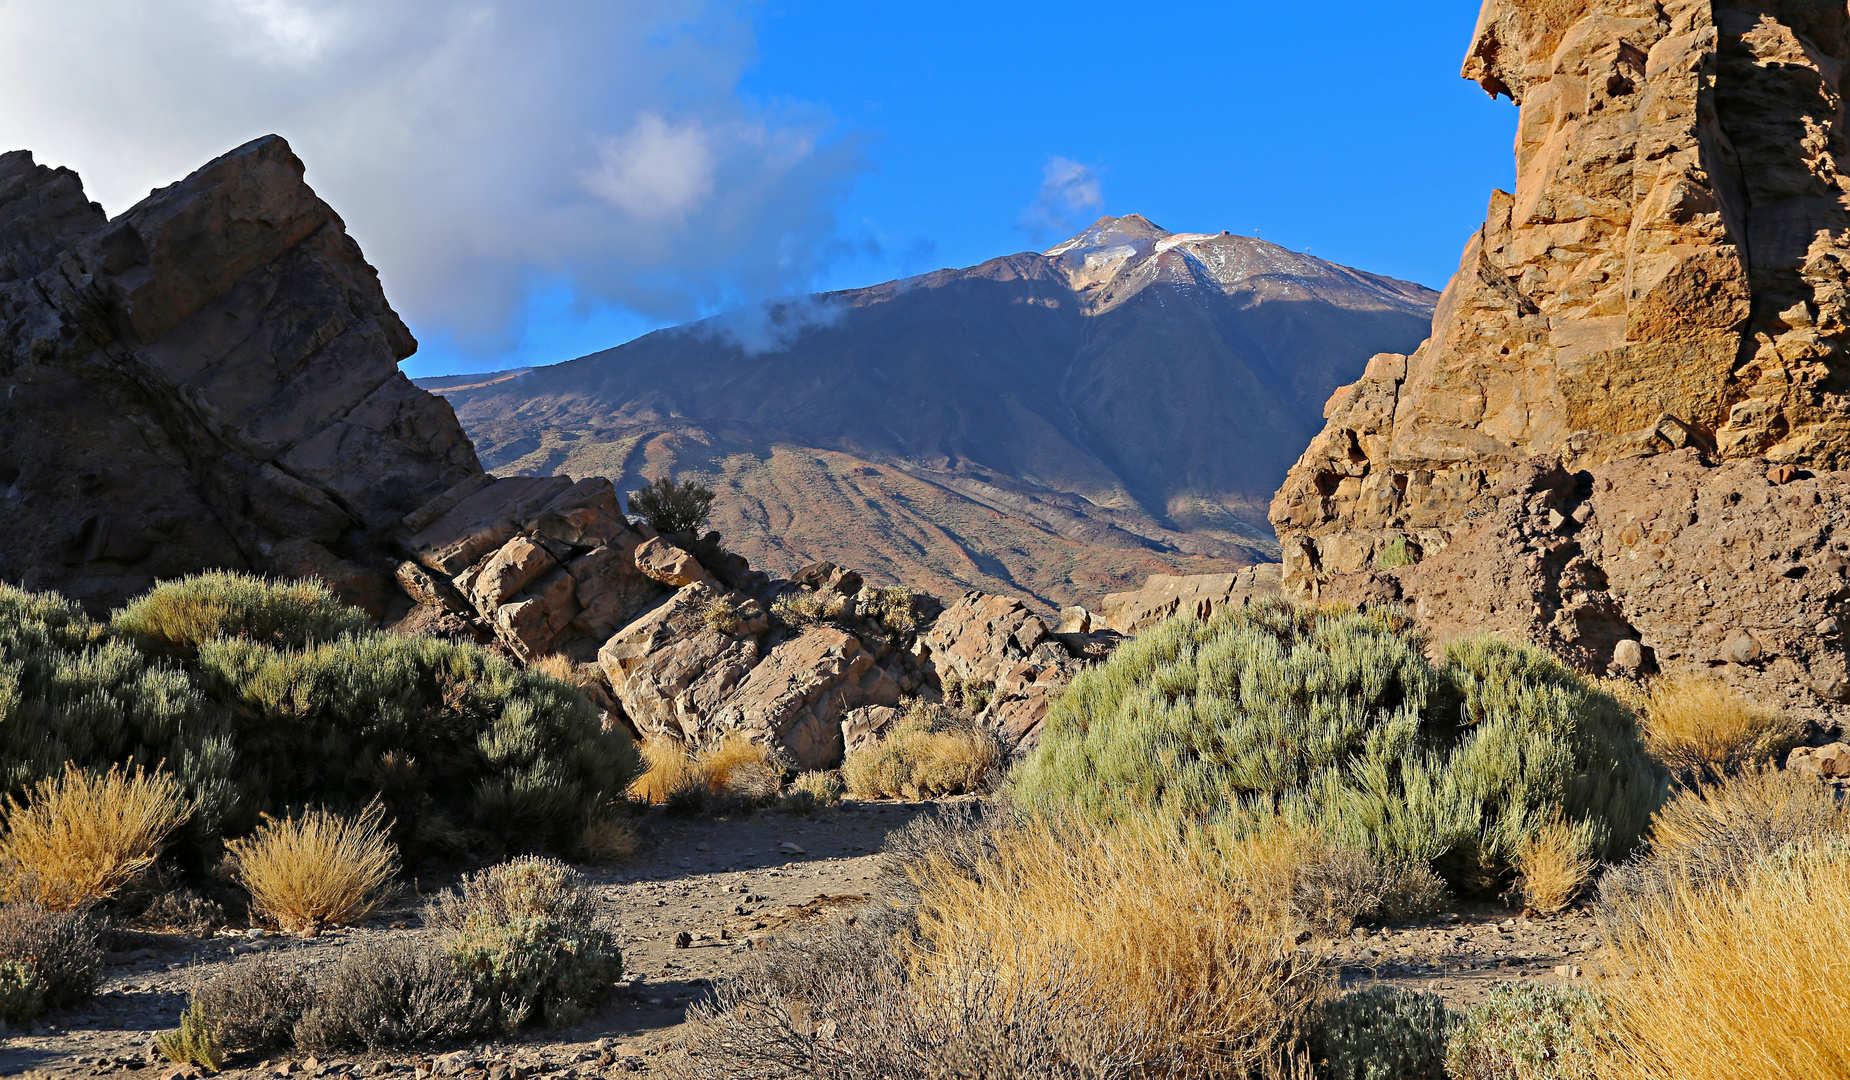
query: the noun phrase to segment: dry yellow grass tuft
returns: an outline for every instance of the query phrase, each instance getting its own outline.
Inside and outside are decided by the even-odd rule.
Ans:
[[[628,792],[631,797],[655,804],[663,803],[676,793],[690,787],[694,781],[693,760],[681,743],[668,737],[659,736],[643,741],[640,750],[645,770],[630,784]]]
[[[563,654],[555,653],[544,656],[532,664],[531,669],[571,685],[584,687],[589,680],[581,672],[579,665]]]
[[[1598,861],[1592,854],[1592,843],[1584,828],[1575,828],[1558,819],[1540,827],[1525,843],[1517,858],[1517,868],[1523,876],[1523,894],[1526,904],[1545,914],[1555,914],[1565,909],[1585,890],[1598,866]]]
[[[101,776],[67,763],[64,775],[38,783],[22,802],[9,797],[4,806],[6,832],[0,838],[0,901],[28,900],[53,910],[76,910],[106,899],[149,868],[169,834],[191,814],[178,783],[169,774],[114,767]]]
[[[578,854],[587,861],[595,863],[621,862],[634,854],[637,844],[636,832],[626,821],[601,814],[588,820],[579,838]]]
[[[1612,999],[1624,1045],[1616,1080],[1839,1080],[1850,1075],[1850,981],[1845,978],[1841,935],[1836,932],[1850,906],[1850,851],[1840,844],[1799,848],[1756,864],[1736,887],[1675,880],[1634,938],[1613,942],[1617,959],[1639,974],[1615,985]]]
[[[773,798],[782,787],[783,771],[764,746],[741,735],[730,735],[714,745],[700,751],[694,758],[693,767],[697,782],[716,794],[729,794],[756,800]]]
[[[226,844],[237,860],[235,879],[251,894],[254,912],[271,920],[286,931],[311,936],[326,927],[349,924],[365,916],[387,898],[398,866],[395,850],[385,833],[382,805],[377,800],[351,819],[319,809],[285,820],[266,817],[253,836]]]
[[[631,797],[653,803],[664,803],[678,795],[700,792],[759,800],[775,797],[782,785],[783,771],[765,747],[736,734],[691,756],[680,742],[661,736],[643,742],[641,750],[646,770],[628,788]]]
[[[858,798],[897,798],[916,799],[980,791],[1002,764],[1002,751],[995,738],[975,722],[938,706],[915,703],[893,729],[875,744],[847,756],[841,773],[848,790]]]
[[[1037,818],[1001,828],[992,847],[966,859],[929,851],[907,869],[920,893],[919,922],[925,945],[914,960],[923,979],[981,966],[1004,987],[1028,988],[1032,996],[1061,998],[1078,1010],[1097,1010],[1112,1023],[1143,1034],[1175,1055],[1159,1072],[1166,1076],[1246,1076],[1304,1023],[1323,985],[1315,960],[1293,949],[1288,923],[1257,912],[1188,826],[1147,821],[1110,826],[1052,823]]]
[[[1644,727],[1647,744],[1654,755],[1672,769],[1680,771],[1729,770],[1749,762],[1771,758],[1784,753],[1802,737],[1803,725],[1779,709],[1756,704],[1715,678],[1679,675],[1661,678],[1651,684],[1644,710]]]

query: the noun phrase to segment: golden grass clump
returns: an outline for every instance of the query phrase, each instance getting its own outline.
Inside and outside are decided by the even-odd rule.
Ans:
[[[1662,677],[1650,685],[1643,713],[1646,744],[1654,756],[1675,771],[1730,770],[1746,763],[1778,757],[1801,739],[1804,725],[1779,709],[1754,703],[1716,678],[1689,675]]]
[[[327,927],[349,924],[367,915],[388,897],[399,863],[383,822],[384,807],[376,800],[353,818],[323,810],[312,810],[284,821],[267,816],[253,836],[226,844],[237,860],[235,879],[251,894],[254,912],[276,923],[283,930],[310,936]]]
[[[980,791],[1002,765],[1002,750],[994,736],[975,721],[942,707],[916,701],[888,733],[872,744],[846,756],[841,775],[849,791],[857,798],[894,798],[917,799]]]
[[[22,802],[9,797],[3,807],[6,832],[0,836],[0,901],[30,901],[52,910],[77,910],[112,896],[153,864],[164,841],[191,813],[179,785],[170,774],[115,767],[100,775],[67,762],[64,775],[39,782]]]
[[[783,771],[766,747],[741,735],[729,735],[717,743],[698,752],[692,764],[696,780],[714,794],[730,794],[753,800],[774,798],[782,786]]]
[[[1554,914],[1564,910],[1585,891],[1599,865],[1592,853],[1593,846],[1585,824],[1575,827],[1557,818],[1535,830],[1517,855],[1516,864],[1523,878],[1522,890],[1525,904],[1544,914]]]
[[[653,803],[666,803],[677,796],[698,793],[735,796],[750,800],[772,799],[782,787],[783,770],[764,746],[736,734],[691,755],[679,741],[662,736],[645,741],[641,749],[645,770],[629,787],[630,797]]]
[[[1674,878],[1636,934],[1612,942],[1616,960],[1636,974],[1614,985],[1612,1001],[1623,1045],[1615,1080],[1840,1080],[1850,1072],[1850,979],[1846,979],[1841,929],[1850,904],[1850,849],[1841,843],[1804,845],[1758,863],[1734,886]]]
[[[577,846],[579,855],[589,862],[598,863],[620,862],[630,858],[636,850],[637,838],[634,830],[626,821],[607,815],[596,815],[589,819],[581,833]]]
[[[927,850],[906,869],[919,893],[918,921],[925,946],[915,958],[922,979],[982,966],[1004,987],[1062,999],[1076,1011],[1095,1011],[1109,1023],[1140,1032],[1175,1056],[1155,1073],[1167,1076],[1245,1076],[1299,1030],[1323,988],[1315,960],[1294,950],[1287,922],[1259,913],[1190,827],[1148,818],[1115,826],[1034,818],[1002,826],[984,849],[960,857],[942,850]]]
[[[643,741],[640,749],[644,770],[630,785],[628,792],[631,797],[655,804],[663,803],[676,793],[690,787],[693,782],[693,760],[681,743],[671,738],[660,736]]]

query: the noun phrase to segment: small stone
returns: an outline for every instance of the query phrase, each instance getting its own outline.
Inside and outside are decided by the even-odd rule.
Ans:
[[[1726,659],[1737,664],[1748,664],[1760,658],[1763,652],[1760,642],[1750,633],[1739,632],[1729,638],[1723,647],[1723,654]]]
[[[1775,466],[1766,473],[1767,481],[1776,486],[1783,485],[1801,478],[1801,470],[1790,464]]]
[[[686,949],[692,946],[693,938],[689,931],[681,931],[676,934],[673,940],[673,947],[676,949]]]
[[[1614,648],[1612,666],[1628,672],[1637,672],[1643,669],[1645,658],[1644,650],[1641,642],[1630,639],[1618,641]]]
[[[1558,965],[1554,969],[1554,973],[1558,976],[1569,979],[1577,979],[1581,977],[1582,973],[1582,966],[1573,964]]]

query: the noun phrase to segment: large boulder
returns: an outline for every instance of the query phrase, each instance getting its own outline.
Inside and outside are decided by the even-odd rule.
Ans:
[[[303,166],[283,140],[272,135],[236,149],[110,220],[86,198],[74,172],[37,165],[24,150],[0,155],[0,498],[9,526],[0,532],[0,577],[73,596],[93,608],[106,608],[162,579],[216,567],[324,577],[342,595],[379,615],[392,588],[388,537],[404,514],[481,469],[448,403],[413,386],[397,367],[417,347],[340,219],[303,181]]]
[[[1188,575],[1151,575],[1139,589],[1108,594],[1099,605],[1098,614],[1106,627],[1122,635],[1135,635],[1182,612],[1204,621],[1228,606],[1241,607],[1252,600],[1278,594],[1280,569],[1277,563],[1255,565],[1232,574]],[[1089,623],[1074,629],[1090,630]]]
[[[1844,130],[1844,98],[1820,92],[1850,60],[1850,14],[1816,5],[1592,0],[1565,8],[1539,0],[1486,0],[1463,73],[1519,105],[1515,193],[1493,192],[1486,223],[1470,241],[1434,316],[1431,338],[1411,355],[1377,355],[1360,381],[1333,394],[1325,423],[1272,502],[1288,595],[1329,600],[1415,599],[1440,634],[1496,628],[1546,642],[1592,668],[1703,665],[1790,700],[1836,692],[1843,648],[1823,644],[1838,601],[1809,561],[1833,557],[1828,514],[1837,484],[1821,477],[1796,495],[1769,491],[1769,468],[1830,470],[1850,467],[1850,417],[1840,388],[1850,376],[1850,197],[1836,175],[1838,152],[1801,134]],[[1714,654],[1721,639],[1749,627],[1782,643],[1746,664]],[[1816,518],[1814,536],[1789,521]],[[1791,500],[1817,496],[1801,513]]]

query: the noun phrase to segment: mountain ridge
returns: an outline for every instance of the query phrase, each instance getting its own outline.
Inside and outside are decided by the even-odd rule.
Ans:
[[[665,470],[698,474],[723,487],[719,524],[757,565],[790,570],[818,558],[956,587],[1022,592],[1048,608],[1122,588],[1151,572],[1224,572],[1279,556],[1264,510],[1286,469],[1322,423],[1321,404],[1379,350],[1413,347],[1425,336],[1436,292],[1232,234],[1171,233],[1136,215],[1102,220],[1046,253],[1026,252],[851,290],[794,298],[654,332],[618,347],[543,368],[417,380],[452,401],[490,470],[523,474],[610,475],[630,484]],[[748,515],[726,518],[727,498],[765,503],[765,466],[808,474],[814,496],[840,502],[841,520],[803,523],[798,532],[755,538]],[[792,473],[778,498],[801,495]],[[1087,570],[1086,550],[1104,557]]]

